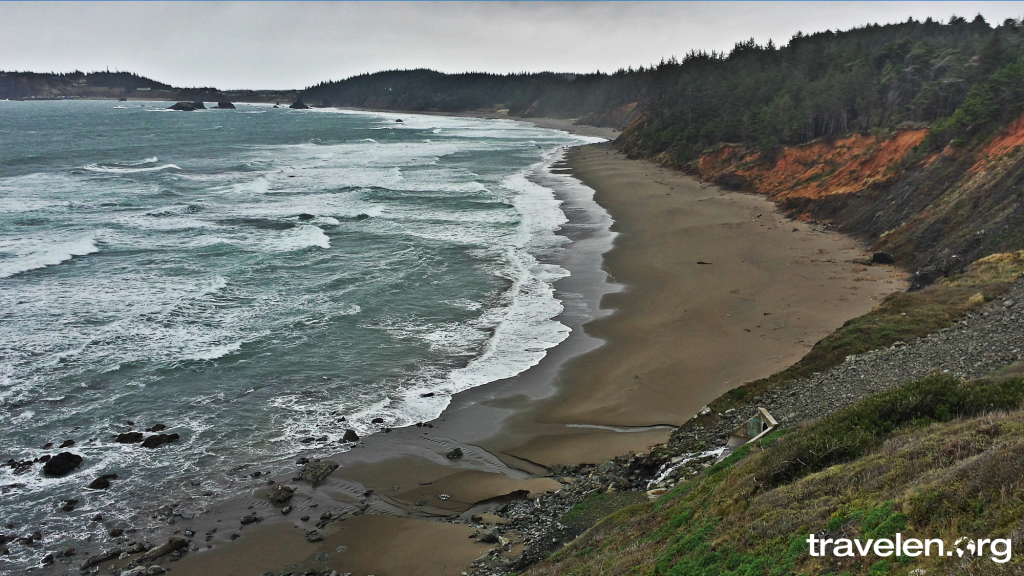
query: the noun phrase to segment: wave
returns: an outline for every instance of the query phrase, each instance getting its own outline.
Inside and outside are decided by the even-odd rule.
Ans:
[[[122,174],[159,171],[172,169],[175,170],[181,170],[180,167],[174,164],[167,164],[159,166],[126,166],[107,164],[108,165],[96,164],[90,164],[83,167],[86,171],[102,173]]]
[[[266,242],[265,246],[268,250],[280,252],[295,251],[315,247],[326,249],[330,248],[330,242],[329,238],[324,231],[317,226],[297,226],[294,228],[286,231],[270,241]]]
[[[71,259],[75,256],[82,256],[99,251],[92,236],[77,240],[49,245],[39,246],[35,249],[31,249],[17,256],[13,260],[5,261],[0,261],[0,278],[6,278],[24,272],[49,266],[56,265]]]

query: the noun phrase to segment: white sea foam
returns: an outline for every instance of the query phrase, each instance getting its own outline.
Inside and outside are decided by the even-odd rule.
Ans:
[[[75,240],[52,243],[41,241],[20,242],[12,246],[0,244],[0,254],[9,250],[13,253],[13,257],[0,259],[0,278],[6,278],[24,272],[58,264],[69,260],[76,256],[84,256],[98,251],[94,237],[88,236]]]
[[[198,360],[206,360],[206,361],[218,359],[241,350],[242,341],[235,342],[222,345],[214,346],[208,349],[196,352],[188,356],[189,359]]]

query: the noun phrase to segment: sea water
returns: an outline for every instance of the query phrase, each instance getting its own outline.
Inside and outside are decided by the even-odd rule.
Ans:
[[[295,110],[242,104],[235,110],[167,112],[168,102],[0,102],[0,463],[55,454],[66,439],[84,460],[78,472],[62,478],[45,478],[38,463],[19,475],[8,465],[0,469],[0,519],[17,527],[0,533],[41,529],[52,543],[61,533],[80,539],[106,531],[90,518],[97,512],[136,526],[154,506],[184,497],[195,511],[231,491],[230,471],[255,463],[267,470],[303,451],[337,452],[347,427],[362,435],[435,418],[458,391],[519,374],[569,335],[552,284],[569,273],[556,263],[570,241],[556,232],[566,220],[548,178],[536,179],[568,146],[594,140],[510,120],[358,112],[333,109]],[[156,449],[114,442],[115,435],[160,424],[181,439]],[[26,565],[46,551],[13,546],[6,566]],[[89,491],[83,487],[106,472],[119,475],[109,490]],[[64,499],[80,499],[74,513],[59,512]]]

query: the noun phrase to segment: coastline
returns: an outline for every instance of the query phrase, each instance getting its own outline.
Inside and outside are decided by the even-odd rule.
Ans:
[[[567,161],[554,167],[554,175],[570,173],[594,191],[605,217],[614,218],[615,243],[599,236],[577,238],[567,256],[579,259],[571,277],[555,283],[568,313],[577,315],[571,338],[553,348],[538,365],[515,377],[460,392],[430,429],[407,428],[369,436],[358,448],[329,459],[342,467],[316,488],[283,476],[273,480],[300,488],[292,502],[296,509],[287,517],[267,502],[265,489],[234,500],[186,523],[197,534],[224,527],[209,540],[214,549],[187,555],[173,566],[176,574],[256,574],[294,564],[323,567],[314,557],[328,553],[326,565],[339,571],[376,574],[458,574],[491,546],[469,539],[469,516],[498,508],[506,495],[521,489],[536,495],[562,488],[543,466],[599,462],[667,440],[672,429],[689,418],[705,396],[716,397],[723,386],[742,384],[733,377],[679,388],[670,377],[684,360],[657,367],[670,376],[634,388],[629,396],[621,394],[621,373],[607,368],[617,363],[649,363],[650,342],[680,331],[679,300],[702,294],[710,297],[699,302],[705,313],[764,313],[733,298],[731,283],[750,270],[741,267],[728,274],[689,278],[691,293],[665,299],[699,266],[713,271],[735,245],[719,245],[709,267],[646,254],[670,238],[666,248],[698,258],[693,243],[713,227],[744,239],[744,251],[767,245],[757,223],[745,226],[755,210],[773,219],[771,239],[795,239],[793,244],[774,249],[777,258],[762,265],[783,268],[770,278],[785,293],[788,280],[813,272],[839,288],[819,303],[824,307],[801,324],[777,326],[771,339],[785,351],[760,361],[764,349],[750,346],[742,330],[711,321],[686,331],[667,348],[650,349],[665,358],[712,334],[719,334],[717,361],[743,367],[742,375],[767,375],[799,358],[817,338],[800,343],[796,340],[826,334],[844,321],[873,307],[876,297],[901,286],[900,279],[874,268],[879,277],[862,276],[845,260],[865,255],[851,239],[783,218],[766,199],[721,191],[680,174],[625,158],[604,144],[569,150]],[[313,528],[317,521],[299,522],[299,515],[321,516],[325,512],[347,515],[347,521],[326,526],[322,544],[308,545],[297,528]],[[567,204],[566,234],[596,214]],[[267,519],[257,527],[239,529],[236,520],[254,510]],[[688,209],[697,221],[681,228],[670,222]],[[832,261],[810,262],[823,246],[834,249]],[[757,303],[779,304],[780,292],[761,292]],[[458,445],[467,455],[459,461],[446,460],[444,454]],[[572,122],[561,120],[547,127],[565,130]],[[607,283],[605,270],[626,289]],[[863,278],[850,291],[842,285]],[[714,245],[722,244],[720,235],[707,239]],[[232,530],[244,536],[232,541]]]

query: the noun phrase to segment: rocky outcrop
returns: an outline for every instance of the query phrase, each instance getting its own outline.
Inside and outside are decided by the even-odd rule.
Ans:
[[[228,101],[222,101],[217,103],[217,109],[236,109],[236,108],[233,103],[232,103]]]
[[[299,98],[288,107],[291,109],[309,109],[309,106],[303,102],[302,98]]]
[[[321,482],[339,467],[338,463],[330,462],[313,462],[308,464],[301,470],[297,479],[311,482],[315,485]]]
[[[80,466],[83,460],[81,456],[68,452],[62,452],[47,460],[43,468],[44,475],[56,477],[64,476],[72,472]]]
[[[178,102],[168,108],[169,110],[182,111],[193,111],[202,109],[206,109],[204,103],[200,101],[195,102]]]
[[[359,442],[359,437],[356,432],[352,429],[347,429],[344,434],[342,440],[346,442]]]

